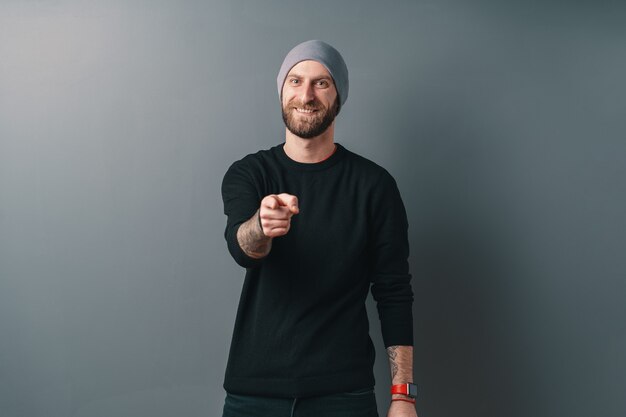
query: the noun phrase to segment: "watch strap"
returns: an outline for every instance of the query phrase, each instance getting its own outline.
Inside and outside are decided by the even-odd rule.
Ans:
[[[391,386],[391,394],[400,394],[408,396],[412,398],[416,398],[417,396],[417,385],[416,385],[412,383],[408,383],[404,384],[396,384]]]

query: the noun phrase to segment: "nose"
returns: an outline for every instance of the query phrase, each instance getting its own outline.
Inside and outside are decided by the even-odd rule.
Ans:
[[[301,91],[301,99],[302,103],[308,103],[315,100],[314,87],[312,82],[308,81],[303,85],[303,87]]]

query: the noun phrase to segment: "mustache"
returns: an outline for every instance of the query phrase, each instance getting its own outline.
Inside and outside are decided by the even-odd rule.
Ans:
[[[296,100],[292,100],[289,104],[290,106],[299,108],[307,110],[320,110],[324,107],[320,105],[320,103],[315,100],[304,103],[302,102],[297,102]]]

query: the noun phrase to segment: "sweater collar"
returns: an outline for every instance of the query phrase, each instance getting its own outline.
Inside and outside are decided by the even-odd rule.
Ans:
[[[275,153],[280,163],[287,168],[302,171],[319,171],[327,169],[333,166],[342,159],[347,151],[341,144],[335,142],[337,149],[330,157],[320,162],[314,163],[304,163],[295,161],[288,156],[285,152],[282,144],[275,147],[274,148]]]

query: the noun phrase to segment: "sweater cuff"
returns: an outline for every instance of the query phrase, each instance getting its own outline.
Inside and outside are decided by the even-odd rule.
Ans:
[[[408,311],[400,312],[394,312],[395,314],[387,313],[385,317],[381,318],[381,329],[383,340],[385,347],[400,345],[401,346],[412,346],[414,342],[413,339],[413,322],[411,309],[409,307]]]

